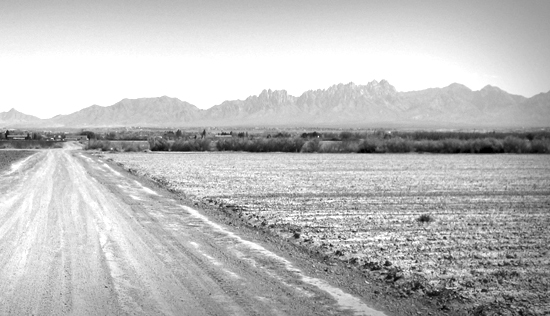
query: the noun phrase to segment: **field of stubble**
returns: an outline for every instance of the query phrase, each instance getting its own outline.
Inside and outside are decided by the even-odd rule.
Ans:
[[[15,162],[19,160],[21,160],[35,153],[35,152],[31,151],[19,150],[8,150],[2,149],[4,150],[0,150],[0,172],[8,168]]]
[[[106,155],[115,161],[174,190],[180,191],[192,199],[212,203],[239,212],[253,224],[271,228],[292,227],[291,237],[325,254],[337,257],[362,270],[371,277],[400,288],[403,296],[420,295],[441,299],[445,297],[468,303],[480,313],[487,310],[500,310],[506,313],[543,315],[550,312],[550,165],[547,156],[529,155],[413,155],[294,154],[204,153],[182,154],[129,153]],[[421,214],[434,221],[418,222]]]

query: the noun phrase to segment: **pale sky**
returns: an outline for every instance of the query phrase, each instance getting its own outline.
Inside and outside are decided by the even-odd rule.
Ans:
[[[24,113],[44,118],[71,113],[94,104],[109,106],[125,98],[158,97],[165,95],[178,98],[205,109],[227,100],[244,99],[265,89],[284,89],[296,96],[309,89],[325,89],[334,84],[347,83],[366,84],[371,81],[387,79],[399,92],[446,86],[457,81],[476,91],[488,84],[527,97],[550,90],[550,1],[464,1],[396,1],[256,0],[192,1],[158,0],[152,1],[96,0],[1,0],[0,5],[0,113],[15,108]]]

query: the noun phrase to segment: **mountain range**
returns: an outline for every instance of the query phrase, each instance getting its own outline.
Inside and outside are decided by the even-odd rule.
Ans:
[[[7,112],[0,112],[0,126],[6,126],[22,124],[28,124],[28,123],[40,121],[41,120],[37,117],[33,116],[24,114],[12,108],[12,109]]]
[[[51,128],[89,128],[112,127],[172,127],[176,128],[195,127],[254,127],[322,127],[361,128],[380,127],[445,128],[515,128],[550,127],[550,91],[528,98],[510,93],[489,85],[478,91],[474,91],[463,85],[455,83],[443,88],[432,88],[420,91],[398,92],[386,79],[379,82],[375,80],[366,85],[346,84],[337,84],[326,89],[310,90],[297,97],[290,95],[284,90],[264,90],[258,95],[241,100],[227,101],[205,110],[178,99],[165,96],[156,98],[124,99],[117,103],[106,107],[94,105],[68,115],[59,115],[49,119],[41,119],[12,110],[0,114],[0,127]]]

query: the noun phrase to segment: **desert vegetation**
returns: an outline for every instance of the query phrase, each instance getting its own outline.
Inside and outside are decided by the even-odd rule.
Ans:
[[[518,154],[550,154],[550,131],[545,130],[531,131],[472,132],[466,131],[401,131],[381,130],[343,131],[327,130],[318,132],[293,130],[286,131],[265,129],[229,132],[218,130],[183,130],[169,131],[158,129],[157,130],[121,131],[83,131],[80,135],[87,135],[93,144],[89,146],[90,149],[132,151],[131,147],[122,150],[121,146],[111,146],[113,141],[123,141],[148,142],[148,149],[155,151],[228,151],[261,152],[342,153],[390,153],[485,154],[513,153]],[[134,151],[143,150],[141,146]]]
[[[62,148],[64,143],[50,141],[40,140],[0,140],[0,149],[37,149],[58,148]]]
[[[185,136],[178,137],[176,132],[169,137],[155,136],[148,137],[151,151],[233,151],[256,152],[349,153],[423,153],[456,154],[464,153],[473,154],[497,154],[501,153],[530,154],[545,154],[550,153],[550,134],[545,132],[533,133],[510,133],[426,132],[405,132],[372,131],[368,132],[328,132],[322,133],[312,132],[296,133],[280,132],[275,134],[265,133],[260,134],[230,133],[223,132],[215,135]]]
[[[428,297],[444,303],[444,308],[467,307],[470,314],[484,315],[488,311],[495,313],[525,315],[545,315],[550,313],[550,243],[548,206],[550,202],[550,165],[545,156],[529,155],[402,155],[276,154],[219,153],[204,155],[164,155],[160,153],[115,154],[109,157],[136,173],[150,178],[174,191],[180,192],[200,205],[207,205],[241,218],[252,226],[291,240],[314,252],[340,260],[351,268],[361,270],[368,279],[394,287],[404,296]]]
[[[120,141],[98,140],[90,140],[85,148],[89,150],[113,151],[130,152],[138,152],[150,149],[148,141]]]

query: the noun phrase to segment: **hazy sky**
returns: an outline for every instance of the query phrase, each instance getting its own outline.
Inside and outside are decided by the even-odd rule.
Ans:
[[[208,108],[226,100],[241,99],[258,94],[264,89],[284,89],[296,96],[309,89],[324,89],[338,83],[366,84],[373,80],[387,79],[399,92],[445,86],[457,81],[476,91],[489,83],[512,93],[527,96],[550,90],[550,1],[463,1],[397,1],[253,0],[195,1],[55,0],[1,0],[0,5],[0,113],[13,108],[42,118],[71,113],[93,104],[109,106],[125,98],[171,96],[189,102],[201,108]]]

